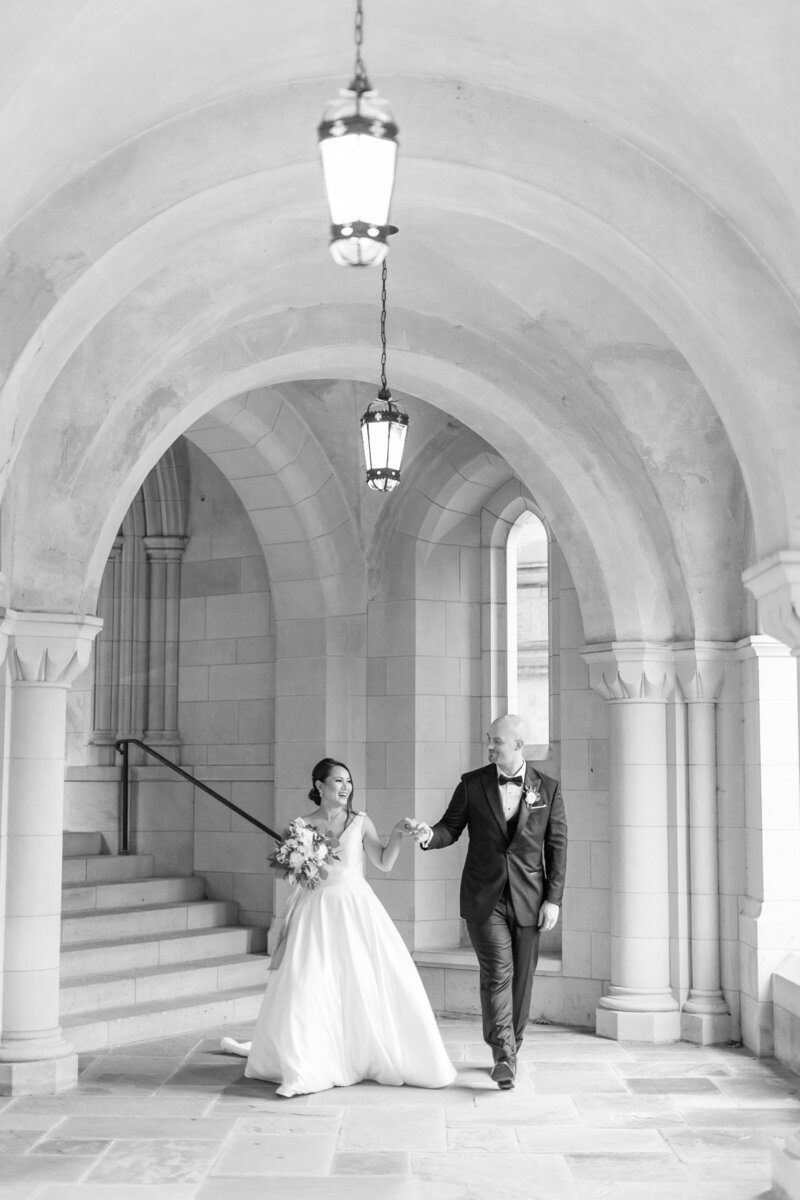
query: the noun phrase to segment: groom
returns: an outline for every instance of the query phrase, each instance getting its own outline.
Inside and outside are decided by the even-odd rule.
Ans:
[[[494,1060],[491,1077],[503,1091],[514,1087],[517,1054],[529,1013],[533,977],[537,963],[540,931],[553,929],[557,921],[564,888],[566,864],[567,830],[564,806],[558,782],[538,772],[523,756],[523,721],[515,715],[505,715],[493,721],[487,733],[489,765],[463,775],[443,816],[432,828],[423,822],[414,823],[414,837],[426,851],[454,844],[466,827],[469,832],[469,845],[461,881],[460,906],[479,965],[484,1039],[491,1048]]]

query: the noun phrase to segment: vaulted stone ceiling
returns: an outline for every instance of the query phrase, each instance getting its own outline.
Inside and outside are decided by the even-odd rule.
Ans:
[[[493,446],[535,495],[563,547],[587,603],[593,587],[605,594],[591,636],[737,637],[742,629],[740,571],[753,559],[800,543],[800,424],[797,420],[800,148],[796,140],[798,17],[790,0],[756,8],[746,0],[614,2],[366,0],[365,60],[373,81],[393,103],[401,131],[389,292],[390,384]],[[283,6],[252,0],[99,0],[5,4],[0,11],[0,144],[7,169],[1,199],[0,353],[4,504],[3,570],[14,606],[85,611],[93,609],[100,567],[121,517],[149,468],[177,436],[209,410],[253,389],[322,381],[376,382],[378,275],[334,267],[327,255],[326,213],[314,131],[324,103],[350,77],[353,4],[318,0]]]

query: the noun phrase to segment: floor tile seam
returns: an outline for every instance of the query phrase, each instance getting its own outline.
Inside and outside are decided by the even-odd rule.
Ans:
[[[223,1134],[214,1135],[206,1133],[193,1136],[186,1134],[182,1135],[178,1132],[166,1133],[158,1135],[148,1135],[141,1132],[133,1132],[128,1135],[94,1133],[83,1136],[79,1134],[69,1134],[65,1140],[80,1141],[91,1141],[99,1138],[108,1139],[115,1142],[137,1142],[160,1143],[170,1141],[193,1142],[211,1142],[224,1141],[232,1135],[235,1130],[231,1129]],[[164,1120],[189,1120],[192,1118],[160,1118]],[[155,1120],[147,1117],[131,1119]]]
[[[103,1159],[109,1151],[113,1143],[109,1141],[108,1145],[96,1156],[86,1157],[84,1169],[77,1179],[68,1181],[70,1186],[79,1186],[88,1182],[88,1176]],[[56,1154],[52,1155],[36,1155],[36,1161],[49,1160],[54,1163],[63,1163],[66,1159],[72,1163],[79,1163],[82,1156],[67,1156]],[[58,1180],[41,1181],[39,1186],[43,1189],[53,1184],[59,1184]],[[34,1195],[42,1195],[47,1193],[37,1191]]]
[[[162,1138],[115,1138],[110,1140],[108,1145],[91,1164],[87,1171],[91,1172],[99,1166],[106,1157],[113,1157],[113,1150],[118,1146],[123,1146],[131,1142],[146,1143],[149,1150],[152,1146],[161,1145],[165,1142],[190,1143],[191,1149],[195,1149],[201,1145],[211,1146],[222,1145],[218,1139],[190,1139],[174,1138],[170,1139]],[[219,1156],[219,1149],[213,1161],[214,1163]],[[85,1177],[78,1181],[84,1183]],[[212,1164],[209,1164],[209,1172]]]
[[[89,1166],[84,1172],[78,1183],[83,1183],[89,1180],[90,1173],[94,1171],[112,1151],[112,1147],[115,1140],[111,1139],[106,1147]]]
[[[49,1126],[46,1130],[43,1130],[41,1135],[28,1149],[25,1153],[29,1153],[35,1149],[35,1147],[52,1138],[54,1131],[67,1120],[66,1114],[57,1120],[53,1126]]]
[[[120,1069],[118,1073],[112,1073],[106,1068],[98,1068],[98,1073],[93,1073],[90,1066],[81,1078],[82,1082],[89,1085],[95,1085],[102,1083],[113,1085],[119,1081],[121,1085],[130,1088],[136,1088],[140,1082],[152,1085],[153,1092],[157,1092],[166,1085],[180,1067],[174,1069],[161,1080],[158,1076],[158,1072],[151,1074],[144,1070],[127,1072]]]

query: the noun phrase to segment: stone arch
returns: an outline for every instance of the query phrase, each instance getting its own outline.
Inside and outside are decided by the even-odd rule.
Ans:
[[[414,560],[411,549],[418,537],[435,546],[460,517],[482,511],[483,541],[495,556],[504,544],[509,525],[528,505],[551,526],[564,529],[566,537],[561,549],[576,581],[581,609],[590,629],[615,628],[615,598],[609,584],[609,576],[598,557],[595,548],[580,528],[564,520],[563,509],[547,505],[553,496],[560,498],[557,489],[544,488],[537,500],[499,454],[468,431],[448,431],[428,447],[427,455],[418,463],[398,504],[385,509],[377,530],[370,560],[376,575],[385,575],[387,560],[392,559],[396,576],[407,572]]]
[[[321,618],[365,611],[364,557],[350,510],[335,473],[317,438],[277,387],[253,389],[222,403],[187,431],[187,436],[217,465],[237,493],[255,529],[264,553],[277,617],[282,620],[295,617]]]
[[[122,736],[144,736],[162,746],[177,744],[178,641],[180,588],[180,565],[186,543],[186,466],[184,445],[179,441],[169,448],[146,476],[122,519],[104,567],[96,607],[103,624],[94,644],[93,732],[91,739],[101,757],[113,762],[115,741]]]
[[[508,597],[507,546],[515,525],[525,513],[533,513],[542,521],[551,536],[545,513],[527,489],[516,479],[510,479],[493,493],[481,510],[481,546],[485,565],[482,574],[482,634],[484,683],[487,699],[484,708],[484,724],[498,713],[509,709],[507,648],[509,637],[507,613]]]
[[[731,346],[771,345],[759,353],[761,365],[787,361],[774,340],[786,322],[769,321],[770,328],[756,328],[765,309],[761,291],[758,304],[747,305],[746,317],[754,326],[744,331],[741,310],[737,306],[735,327],[724,337],[718,302],[714,307],[714,323],[698,324],[696,311],[708,309],[707,298],[691,297],[691,281],[685,278],[678,289],[676,263],[663,247],[636,245],[633,229],[626,229],[624,239],[605,214],[587,212],[577,198],[547,191],[544,179],[535,184],[468,166],[453,168],[411,160],[408,165],[409,200],[423,211],[465,213],[478,222],[498,220],[522,238],[542,238],[576,256],[623,288],[648,310],[684,352],[710,391],[732,434],[755,503],[760,545],[766,544],[766,529],[784,503],[767,472],[754,489],[756,463],[749,463],[753,397],[763,388],[763,379],[752,390],[743,382],[748,372],[724,365]],[[64,295],[63,306],[50,330],[47,316],[18,359],[5,394],[10,405],[24,398],[26,412],[32,415],[48,386],[47,371],[57,371],[66,363],[82,328],[85,337],[112,303],[119,303],[133,283],[116,257],[137,263],[138,278],[163,265],[165,245],[186,246],[190,232],[200,239],[219,222],[222,211],[244,220],[263,199],[264,180],[258,191],[251,176],[245,181],[229,182],[178,202],[128,237],[122,234],[89,280],[90,268]],[[304,212],[302,195],[308,195],[313,183],[309,168],[294,165],[269,172],[271,184],[280,183],[280,171],[288,172],[288,187],[273,187],[277,209],[269,214],[274,221]],[[715,271],[729,274],[742,259],[728,240],[728,258],[715,264]],[[738,302],[752,291],[752,279],[729,280]],[[248,196],[242,210],[230,203],[241,187]],[[683,189],[681,203],[687,205],[702,203]],[[664,206],[675,200],[664,177]],[[770,401],[781,395],[781,382],[773,380]],[[192,215],[207,203],[211,207],[202,220]],[[121,292],[108,288],[109,279],[120,279]],[[688,212],[683,228],[695,225]],[[756,269],[750,262],[743,274]]]
[[[487,410],[494,413],[493,440],[522,478],[535,469],[538,493],[548,496],[547,514],[562,545],[571,539],[597,547],[589,557],[607,554],[606,575],[621,579],[634,551],[649,559],[638,575],[644,589],[641,612],[637,615],[636,588],[616,586],[616,629],[625,636],[635,636],[644,620],[649,621],[653,636],[668,636],[675,622],[668,605],[654,612],[652,579],[662,579],[661,593],[666,599],[674,585],[665,573],[664,542],[648,547],[639,502],[626,503],[621,476],[592,455],[592,472],[582,470],[581,458],[586,452],[579,440],[572,449],[539,425],[537,450],[527,453],[520,432],[530,425],[525,382],[508,373],[513,362],[491,354],[489,363],[507,376],[502,390],[475,371],[458,368],[427,353],[409,350],[394,353],[392,373],[406,392],[428,395],[439,407],[480,426]],[[114,509],[127,507],[133,487],[153,459],[196,417],[227,396],[261,384],[296,378],[333,377],[370,378],[374,373],[374,354],[360,346],[323,345],[314,350],[289,348],[263,362],[237,369],[234,358],[221,378],[212,368],[218,352],[211,343],[202,355],[195,351],[182,369],[183,386],[191,395],[191,401],[148,391],[140,398],[141,423],[137,423],[140,458],[129,475],[130,483],[122,482],[125,458],[137,442],[112,422],[92,438],[89,456],[80,444],[75,448],[82,469],[71,493],[80,506],[77,516],[65,508],[53,518],[66,524],[62,545],[71,534],[97,546],[111,543],[118,519]],[[285,314],[258,326],[260,334],[285,344],[286,334],[306,344],[330,339],[329,327],[338,325],[337,319],[315,310],[308,314]],[[95,502],[98,475],[109,479],[107,516],[102,537]],[[21,505],[17,544],[31,545],[25,523],[34,513]],[[608,626],[598,617],[599,637],[608,633]],[[626,519],[634,521],[624,539],[621,534]],[[227,343],[236,355],[241,339]],[[59,587],[68,581],[62,572],[58,572]],[[464,338],[465,353],[475,338]],[[91,593],[94,566],[87,582]],[[81,497],[78,484],[82,479],[85,491]],[[679,621],[688,624],[686,610]]]

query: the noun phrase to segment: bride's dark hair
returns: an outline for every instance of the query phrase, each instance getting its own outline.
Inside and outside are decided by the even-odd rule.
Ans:
[[[347,801],[346,810],[349,820],[353,814],[352,802],[354,794],[354,785],[352,785],[352,774],[346,764],[330,757],[326,757],[318,762],[312,769],[312,785],[307,797],[319,807],[321,798],[316,786],[318,782],[324,783],[336,767],[344,768],[350,777],[352,786]]]

